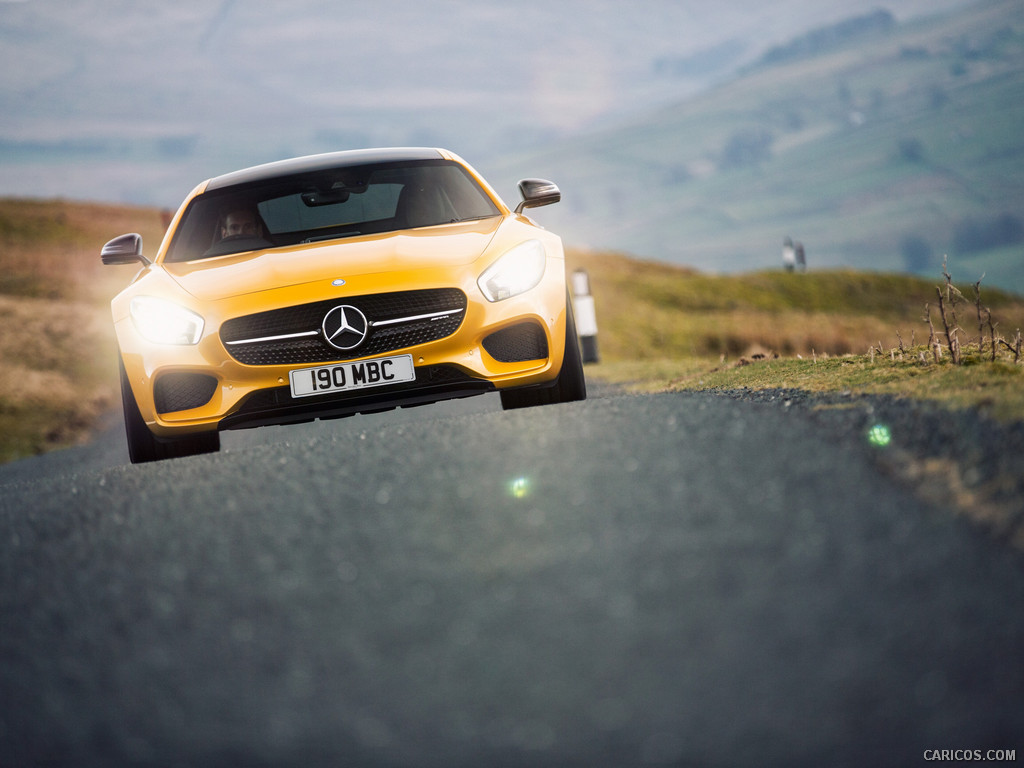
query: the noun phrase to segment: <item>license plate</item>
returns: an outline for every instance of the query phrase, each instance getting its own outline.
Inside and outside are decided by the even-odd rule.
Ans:
[[[290,371],[290,388],[292,397],[301,397],[359,389],[369,387],[389,385],[416,380],[412,355],[402,355],[393,357],[381,358],[300,369]]]

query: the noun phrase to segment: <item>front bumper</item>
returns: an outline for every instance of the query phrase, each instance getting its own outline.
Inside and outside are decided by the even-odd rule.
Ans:
[[[220,326],[253,311],[325,301],[288,288],[276,291],[256,305],[251,296],[225,302],[204,313],[208,325],[196,346],[157,346],[143,340],[127,316],[115,324],[125,368],[143,418],[154,435],[168,437],[197,432],[297,422],[427,403],[513,387],[552,384],[561,368],[565,334],[565,286],[563,270],[550,268],[541,283],[529,292],[500,302],[488,302],[470,279],[456,287],[468,297],[461,323],[453,332],[442,338],[358,357],[338,352],[337,360],[357,360],[411,353],[416,373],[415,382],[302,398],[292,398],[288,387],[289,371],[334,360],[254,365],[242,363],[225,346]],[[348,304],[354,297],[339,296],[328,299],[328,303]],[[397,285],[380,293],[407,290],[413,286]]]
[[[219,422],[218,428],[222,430],[304,422],[319,418],[323,419],[336,418],[357,413],[371,413],[395,408],[422,405],[449,399],[462,398],[496,391],[495,385],[489,381],[470,376],[456,366],[448,365],[416,367],[416,381],[403,384],[377,387],[313,397],[293,398],[288,386],[259,390],[248,397],[239,408]]]

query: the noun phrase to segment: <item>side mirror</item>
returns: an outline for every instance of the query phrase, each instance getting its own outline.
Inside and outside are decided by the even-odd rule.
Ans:
[[[124,265],[139,262],[145,265],[151,263],[142,255],[143,243],[141,235],[133,233],[123,235],[115,238],[106,243],[101,250],[101,260],[104,265]]]
[[[525,179],[520,181],[518,185],[523,200],[514,211],[521,214],[524,209],[543,206],[559,202],[561,198],[560,190],[554,183],[541,179]]]

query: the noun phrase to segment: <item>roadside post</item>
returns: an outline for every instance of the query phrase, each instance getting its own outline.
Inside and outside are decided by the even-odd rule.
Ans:
[[[589,276],[585,269],[576,269],[572,275],[573,296],[575,320],[581,347],[581,354],[583,363],[599,363],[599,357],[597,339],[598,332],[594,299],[591,294]]]

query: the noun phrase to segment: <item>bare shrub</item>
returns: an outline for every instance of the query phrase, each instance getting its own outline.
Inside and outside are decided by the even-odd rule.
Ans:
[[[936,287],[939,313],[942,323],[942,336],[938,335],[932,320],[931,303],[925,303],[923,321],[927,323],[929,331],[927,347],[936,363],[941,360],[943,347],[940,338],[945,338],[945,345],[955,366],[963,364],[965,351],[959,335],[964,330],[958,325],[957,306],[968,301],[954,284],[945,257],[943,263],[944,285]],[[1021,345],[1021,333],[1019,329],[1012,343],[996,334],[998,323],[994,322],[990,308],[983,303],[981,291],[983,276],[973,284],[975,312],[978,324],[977,349],[977,360],[984,360],[987,354],[989,360],[994,363],[998,357],[998,350],[1003,347],[1013,354],[1014,363],[1020,363]],[[901,357],[907,352],[902,337],[897,329],[898,347],[893,350],[893,358],[897,348]],[[966,350],[969,354],[972,345],[968,342]],[[918,357],[922,362],[925,357],[922,352]]]

